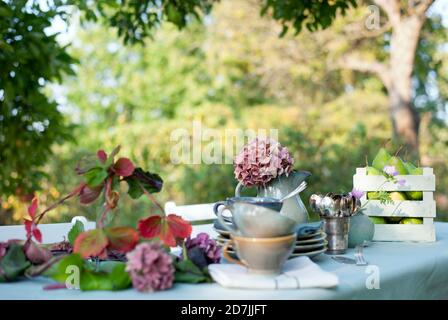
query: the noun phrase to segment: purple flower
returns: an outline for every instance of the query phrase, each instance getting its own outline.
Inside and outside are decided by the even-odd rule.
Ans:
[[[188,257],[198,266],[202,268],[212,263],[219,263],[221,256],[221,251],[217,244],[215,240],[211,239],[207,233],[200,233],[194,238],[188,238],[185,243],[187,249]]]
[[[398,171],[397,173],[395,166],[391,166],[386,165],[383,169],[384,173],[385,173],[390,176],[394,176],[398,175]]]
[[[163,249],[159,243],[150,243],[146,242],[137,245],[133,251],[129,252],[126,256],[128,260],[126,270],[131,276],[133,287],[139,291],[144,292],[152,292],[158,290],[162,290],[170,288],[173,284],[175,270],[172,261],[171,256]]]
[[[405,185],[406,181],[405,179],[398,179],[397,182],[398,185],[403,186]]]
[[[275,140],[270,138],[256,138],[243,147],[239,154],[235,157],[234,166],[234,170],[235,178],[247,187],[256,186],[263,186],[273,179],[283,174],[288,175],[293,169],[294,160],[289,153],[288,149]]]
[[[350,195],[355,197],[357,199],[361,199],[365,194],[365,192],[360,190],[358,190],[354,188],[353,189],[349,194],[350,194]]]

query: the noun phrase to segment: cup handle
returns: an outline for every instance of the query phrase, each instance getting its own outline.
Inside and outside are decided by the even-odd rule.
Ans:
[[[224,228],[228,231],[232,233],[237,233],[237,230],[232,227],[230,227],[228,221],[227,223],[225,219],[222,214],[222,213],[227,207],[225,202],[217,202],[214,207],[214,211],[217,216],[218,220],[222,226]],[[222,210],[218,208],[221,206],[223,206]]]
[[[215,203],[213,207],[213,210],[216,216],[218,216],[219,208],[221,206],[226,206],[227,204],[227,202],[225,201],[219,201]]]
[[[228,261],[232,263],[240,265],[246,267],[246,265],[242,262],[239,260],[233,258],[229,255],[228,250],[229,247],[232,242],[233,244],[233,240],[229,240],[224,246],[222,250],[224,258]]]

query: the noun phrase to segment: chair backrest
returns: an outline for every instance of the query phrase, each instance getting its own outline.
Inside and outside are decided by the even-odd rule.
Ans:
[[[216,219],[216,215],[214,213],[213,209],[214,203],[187,205],[178,206],[176,203],[171,201],[165,204],[165,212],[168,214],[176,214],[180,216],[184,219],[191,222],[200,221],[204,221]]]
[[[39,229],[42,233],[42,240],[44,244],[55,243],[62,241],[66,237],[72,226],[77,220],[83,222],[85,230],[90,230],[96,228],[96,223],[87,221],[85,217],[81,217],[77,216],[79,217],[74,217],[70,223],[41,224],[39,224]],[[24,225],[12,225],[8,226],[0,226],[0,241],[6,241],[10,239],[26,240],[26,233]]]

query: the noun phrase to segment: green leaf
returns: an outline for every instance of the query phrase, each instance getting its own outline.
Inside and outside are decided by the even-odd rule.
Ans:
[[[8,249],[6,255],[1,259],[0,264],[0,282],[13,281],[23,274],[23,272],[31,265],[27,260],[23,250],[23,246],[16,244],[11,244]]]
[[[113,285],[112,281],[107,273],[97,273],[87,270],[81,274],[80,279],[80,288],[82,291],[103,290],[109,291],[113,290]]]
[[[131,176],[126,177],[125,180],[128,184],[129,190],[128,188],[128,193],[132,199],[136,199],[140,197],[143,193],[142,187],[149,193],[155,193],[161,190],[163,185],[163,181],[161,177],[157,174],[142,170],[142,168],[136,168]]]
[[[68,239],[71,245],[73,246],[76,239],[78,235],[85,231],[84,228],[84,226],[82,222],[78,220],[72,227],[69,232],[68,235]]]
[[[96,167],[92,169],[91,169],[84,174],[85,178],[86,178],[86,182],[88,186],[93,188],[98,186],[101,185],[108,176],[107,172],[104,168],[100,167]]]
[[[174,265],[176,270],[175,275],[175,282],[189,283],[193,283],[210,282],[211,280],[207,272],[203,271],[199,268],[190,260],[184,260],[179,262],[175,262]]]
[[[126,289],[130,287],[132,282],[130,277],[128,273],[126,272],[125,267],[126,269],[126,264],[124,263],[120,263],[114,267],[110,275],[111,278],[113,283],[113,289],[116,290],[121,290]]]
[[[66,279],[70,275],[67,271],[69,266],[75,266],[79,268],[80,276],[84,270],[84,261],[79,254],[74,253],[65,257],[46,272],[45,271],[45,275],[50,277],[55,280],[61,283],[65,283]]]
[[[80,289],[84,291],[99,290],[121,290],[129,288],[131,285],[131,278],[125,270],[127,264],[123,262],[114,262],[108,261],[100,263],[99,271],[95,271],[93,267],[89,267],[89,263],[82,259],[79,254],[72,254],[65,257],[44,274],[61,283],[65,283],[66,279],[71,274],[67,272],[69,266],[75,266],[79,268],[80,282]]]
[[[133,199],[137,199],[141,197],[143,195],[143,191],[140,186],[138,181],[135,179],[126,179],[126,181],[128,184],[128,192],[129,196]]]
[[[111,272],[97,272],[89,270],[85,270],[81,275],[80,284],[80,289],[84,291],[100,290],[111,291],[123,290],[129,288],[131,285],[131,279],[129,275],[125,270],[126,264],[122,262],[116,263]]]

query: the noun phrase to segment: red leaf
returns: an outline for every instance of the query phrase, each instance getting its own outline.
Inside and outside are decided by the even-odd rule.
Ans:
[[[169,214],[166,219],[168,223],[170,229],[174,236],[174,237],[179,238],[186,238],[190,236],[192,232],[192,228],[191,224],[178,215],[173,214]]]
[[[30,241],[24,248],[25,254],[28,260],[32,262],[34,264],[41,264],[46,262],[52,258],[52,253],[47,249],[43,247],[39,247],[37,244],[32,241]]]
[[[125,177],[132,175],[132,172],[133,174],[135,168],[132,162],[127,158],[119,158],[113,167],[114,172],[120,176]]]
[[[159,215],[149,216],[148,218],[139,220],[138,225],[138,229],[142,237],[149,238],[157,237],[160,233],[161,225],[161,219],[162,219]]]
[[[36,198],[35,197],[32,201],[31,205],[28,208],[28,212],[32,219],[34,220],[34,218],[35,218],[38,205],[38,199]]]
[[[36,224],[32,221],[27,219],[25,219],[24,223],[26,232],[27,234],[27,238],[31,238],[33,236],[37,241],[41,243],[42,241],[42,235]]]
[[[104,164],[107,160],[107,155],[104,150],[98,150],[97,152],[97,156],[100,161]]]
[[[95,201],[100,195],[102,191],[103,186],[101,185],[97,187],[93,188],[91,188],[86,185],[85,184],[81,190],[80,189],[79,195],[80,203],[83,204],[89,204]]]
[[[149,238],[159,237],[165,244],[171,247],[176,247],[176,239],[184,239],[190,236],[192,231],[192,228],[190,224],[179,216],[171,214],[166,217],[153,216],[139,221],[138,228],[142,237]]]
[[[81,233],[76,239],[74,243],[74,249],[73,247],[75,253],[79,253],[83,258],[87,258],[93,256],[104,256],[105,250],[108,244],[108,240],[106,235],[102,229],[93,229],[95,230],[90,230],[86,232]]]
[[[139,239],[139,236],[137,231],[131,228],[127,227],[116,227],[112,228],[108,228],[104,230],[108,238],[109,244],[108,249],[115,250],[125,253],[132,250],[136,245]]]
[[[40,243],[42,243],[42,236],[41,232],[37,227],[37,225],[33,224],[33,228],[32,233],[35,239]]]
[[[31,235],[33,222],[31,220],[25,219],[24,223],[27,234],[27,238],[28,237]]]

